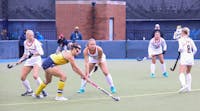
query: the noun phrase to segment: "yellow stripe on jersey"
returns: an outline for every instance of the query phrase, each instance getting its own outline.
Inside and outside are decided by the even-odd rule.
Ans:
[[[53,61],[56,65],[62,65],[68,63],[69,61],[64,58],[62,54],[63,53],[58,53],[56,54],[51,54],[50,56]]]

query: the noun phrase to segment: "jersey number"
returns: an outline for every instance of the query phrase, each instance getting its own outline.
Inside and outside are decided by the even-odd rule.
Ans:
[[[189,45],[187,45],[187,53],[191,53],[191,46]]]

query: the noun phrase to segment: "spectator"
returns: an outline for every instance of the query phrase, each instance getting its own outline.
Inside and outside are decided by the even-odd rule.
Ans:
[[[74,32],[72,32],[70,38],[74,44],[76,41],[77,40],[82,40],[82,35],[79,30],[79,28],[80,27],[76,26]]]
[[[65,38],[63,34],[60,34],[59,37],[58,42],[57,40],[58,46],[56,52],[57,53],[62,51],[63,50],[67,50],[68,49],[67,44],[68,46],[68,42]]]
[[[164,38],[164,36],[160,28],[160,25],[159,24],[155,24],[155,26],[152,34],[152,38],[153,38],[156,31],[160,31],[161,37]]]
[[[36,32],[36,37],[39,41],[43,41],[44,39],[44,37],[39,33],[41,32]]]
[[[24,29],[23,33],[22,34],[19,38],[19,57],[23,57],[22,56],[24,53],[24,42],[26,39],[26,33],[27,29]]]
[[[1,34],[1,39],[4,40],[8,40],[8,34],[7,29],[2,29]]]

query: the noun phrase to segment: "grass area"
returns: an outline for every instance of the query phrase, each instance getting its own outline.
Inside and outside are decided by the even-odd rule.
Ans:
[[[168,60],[166,61],[169,77],[165,78],[161,75],[160,63],[157,63],[156,68],[156,78],[150,78],[150,61],[148,60],[140,62],[133,60],[108,60],[108,65],[117,89],[117,94],[113,94],[116,96],[120,96],[121,100],[118,102],[113,101],[110,97],[102,93],[88,84],[87,86],[86,93],[82,94],[78,94],[75,92],[79,89],[80,83],[80,77],[75,74],[72,70],[70,65],[65,65],[60,68],[67,74],[66,86],[64,90],[64,96],[69,98],[70,100],[63,102],[59,102],[54,100],[56,93],[58,78],[54,77],[52,83],[47,86],[46,90],[49,94],[48,98],[40,99],[35,99],[31,97],[21,97],[20,95],[24,90],[20,80],[20,75],[22,64],[12,69],[7,69],[6,66],[7,63],[0,63],[0,82],[1,86],[0,93],[0,111],[62,111],[66,110],[71,111],[78,111],[82,110],[91,111],[123,111],[121,110],[130,111],[189,111],[187,110],[195,111],[199,111],[200,109],[199,105],[200,101],[200,75],[199,66],[200,68],[199,60],[197,60],[195,65],[192,70],[192,74],[193,80],[192,87],[193,91],[189,93],[181,94],[176,93],[180,89],[180,84],[178,80],[178,67],[174,72],[170,72],[169,69],[174,63],[174,60]],[[99,70],[94,73],[91,79],[97,83],[101,87],[109,91],[108,85],[101,71]],[[36,84],[33,78],[31,73],[28,77],[29,80],[33,89],[36,89]],[[77,62],[83,70],[83,60],[77,60]],[[40,77],[44,80],[44,73],[41,69],[40,73]]]

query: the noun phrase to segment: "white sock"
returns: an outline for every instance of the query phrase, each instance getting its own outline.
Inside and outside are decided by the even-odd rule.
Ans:
[[[187,73],[189,74],[186,74],[186,83],[188,87],[188,90],[191,91],[191,87],[192,79],[191,73]]]
[[[106,77],[106,79],[110,87],[114,87],[114,84],[112,79],[111,74],[108,74]]]
[[[182,87],[184,87],[186,84],[185,76],[184,73],[180,73],[179,75],[179,79]]]
[[[162,73],[165,73],[166,71],[166,66],[164,62],[163,64],[161,64]]]
[[[26,81],[22,81],[22,83],[24,86],[26,90],[27,91],[31,92],[32,90],[30,86],[30,84],[28,80],[24,80]]]
[[[86,80],[82,79],[81,80],[81,89],[85,89],[87,82]],[[89,75],[89,79],[91,77],[92,73],[92,71]]]
[[[155,64],[152,63],[151,66],[151,73],[154,74],[155,74]]]
[[[85,89],[87,82],[86,80],[82,79],[81,80],[81,89]]]
[[[38,86],[42,83],[42,81],[40,77],[39,77],[35,80]]]

